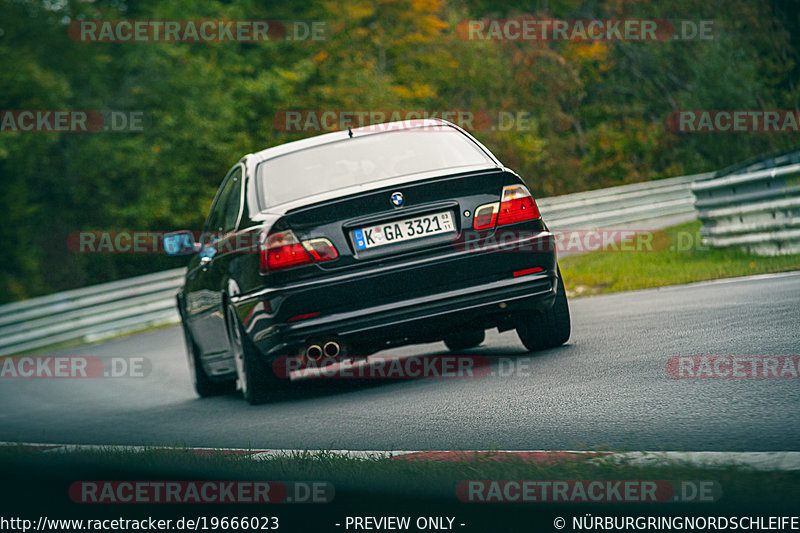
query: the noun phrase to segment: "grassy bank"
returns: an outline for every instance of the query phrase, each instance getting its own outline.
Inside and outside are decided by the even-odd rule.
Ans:
[[[800,499],[800,472],[765,472],[730,466],[720,467],[699,466],[678,462],[643,464],[632,464],[604,457],[580,456],[553,461],[531,461],[517,457],[469,454],[458,460],[430,460],[394,458],[352,458],[329,452],[300,453],[263,458],[178,448],[124,451],[103,449],[48,453],[16,446],[1,446],[0,465],[20,467],[29,471],[72,473],[65,476],[73,481],[84,479],[89,471],[94,476],[105,476],[113,472],[111,479],[168,479],[175,480],[210,479],[227,480],[324,481],[334,484],[338,501],[354,494],[379,494],[458,502],[456,488],[467,480],[521,480],[560,481],[622,480],[667,482],[678,488],[683,482],[713,486],[714,499],[695,503],[756,504],[794,502]]]
[[[600,251],[564,257],[559,261],[569,296],[578,296],[634,290],[725,278],[796,270],[800,270],[800,255],[764,257],[748,253],[737,248],[713,249],[702,245],[699,233],[700,221],[692,222],[653,232],[652,239],[633,250],[623,251]]]

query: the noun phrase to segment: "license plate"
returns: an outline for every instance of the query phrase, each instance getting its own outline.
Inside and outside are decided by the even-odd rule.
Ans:
[[[455,231],[452,214],[448,211],[382,224],[357,229],[353,233],[356,249],[359,250],[406,241],[433,235]]]

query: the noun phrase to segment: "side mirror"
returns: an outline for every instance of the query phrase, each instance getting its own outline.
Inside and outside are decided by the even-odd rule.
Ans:
[[[175,232],[167,233],[162,238],[164,250],[167,255],[176,256],[193,254],[198,252],[200,248],[200,244],[195,241],[194,236],[191,231],[185,230]]]

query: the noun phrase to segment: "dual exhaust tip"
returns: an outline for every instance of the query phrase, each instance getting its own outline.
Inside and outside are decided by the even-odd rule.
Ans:
[[[323,345],[317,344],[313,344],[307,347],[305,354],[307,358],[313,361],[318,361],[325,357],[333,358],[339,355],[341,351],[340,345],[334,341],[329,341]]]

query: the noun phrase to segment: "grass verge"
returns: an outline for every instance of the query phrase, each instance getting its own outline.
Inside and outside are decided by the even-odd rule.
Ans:
[[[651,246],[634,251],[600,251],[564,257],[559,262],[569,297],[635,290],[726,278],[787,271],[800,270],[800,255],[790,255],[767,257],[751,254],[737,248],[715,249],[702,246],[699,232],[701,222],[695,221],[654,232]]]
[[[256,459],[246,456],[178,448],[125,451],[105,449],[42,453],[37,450],[12,445],[0,447],[0,465],[47,473],[63,480],[111,479],[216,480],[324,481],[334,484],[337,500],[346,501],[356,495],[385,499],[413,497],[420,500],[459,503],[455,489],[461,483],[470,480],[529,480],[566,481],[621,480],[669,482],[677,489],[683,481],[698,486],[702,482],[715,487],[713,501],[701,500],[692,503],[759,506],[794,504],[800,499],[800,472],[763,472],[740,467],[704,467],[682,463],[633,465],[601,457],[574,457],[561,461],[542,463],[506,456],[476,455],[457,460],[410,460],[399,458],[352,458],[329,452],[299,452],[291,455]]]

